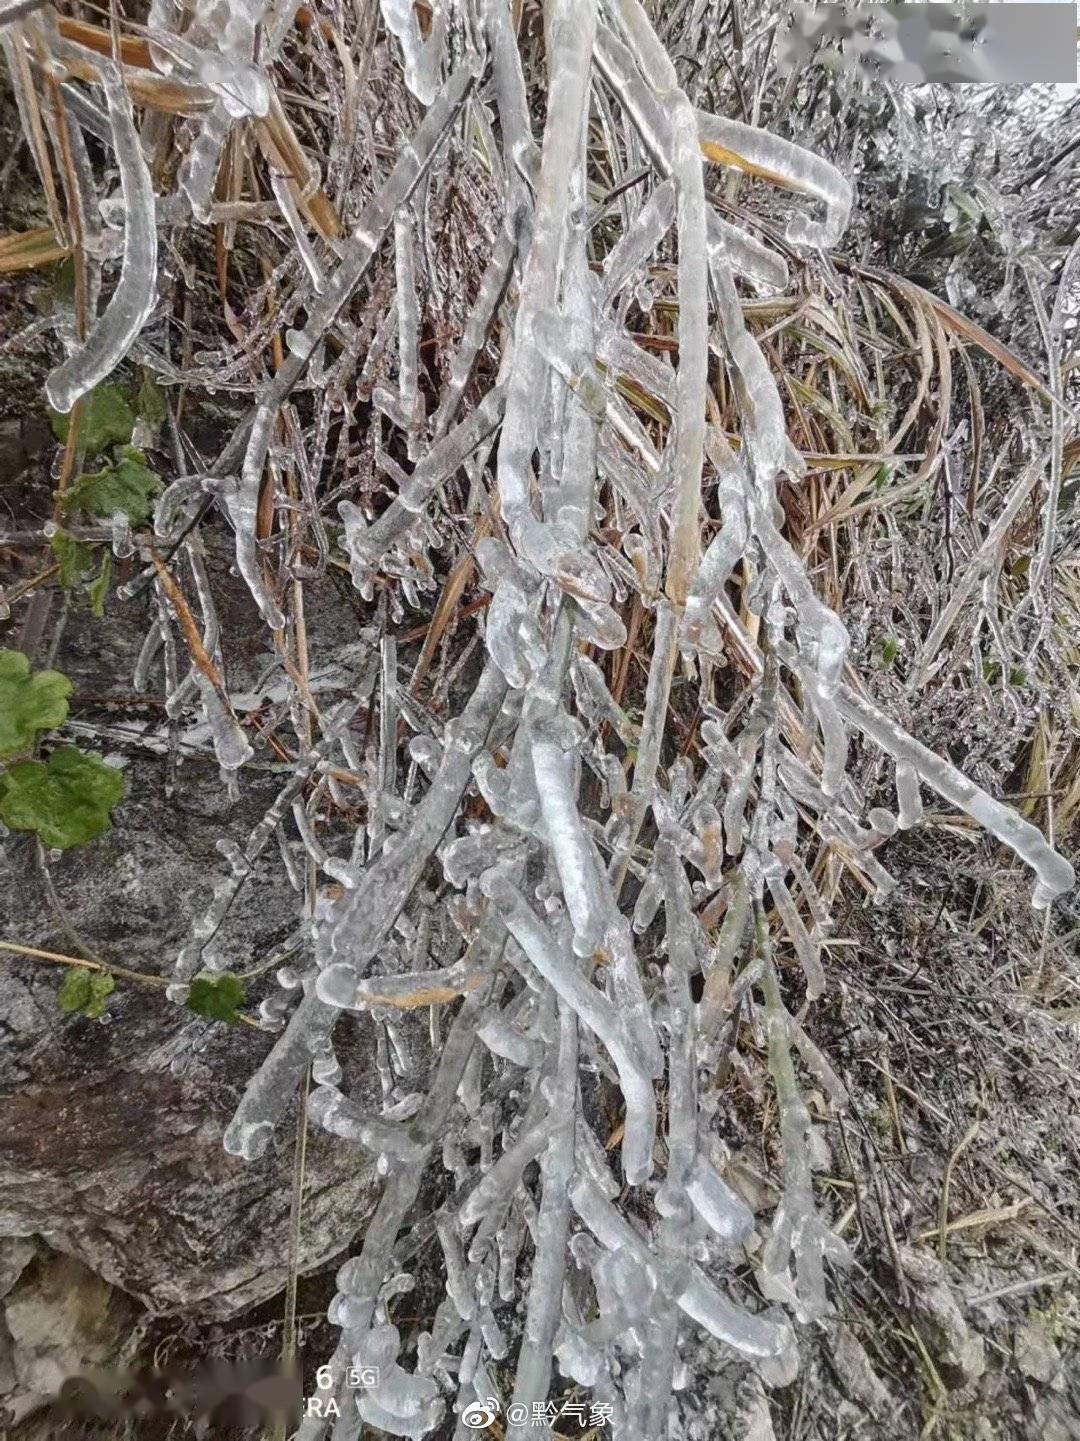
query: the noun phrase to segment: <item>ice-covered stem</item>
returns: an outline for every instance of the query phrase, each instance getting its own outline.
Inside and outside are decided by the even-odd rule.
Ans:
[[[779,392],[761,348],[747,328],[732,273],[732,261],[717,217],[709,210],[707,217],[707,237],[710,284],[734,380],[739,408],[748,432],[749,446],[755,473],[771,480],[792,457]],[[599,68],[618,95],[656,165],[666,177],[674,173],[675,164],[675,141],[671,121],[652,88],[646,84],[628,48],[609,30],[601,26],[598,36],[596,57]]]
[[[397,211],[394,219],[396,294],[398,315],[399,395],[402,411],[408,423],[409,447],[414,443],[416,428],[419,422],[419,361],[420,317],[417,290],[412,221],[407,209]]]
[[[814,1202],[810,1153],[810,1118],[797,1083],[791,1052],[791,1022],[782,1001],[772,958],[767,919],[759,901],[754,906],[756,948],[763,965],[760,983],[765,1000],[770,1069],[779,1105],[784,1189],[762,1257],[761,1284],[764,1295],[792,1305],[802,1320],[819,1318],[829,1310],[825,1287],[823,1260],[826,1255],[839,1262],[847,1258],[846,1246],[820,1219]],[[793,1260],[795,1273],[793,1281],[789,1269]]]
[[[226,1147],[248,1156],[260,1154],[268,1142],[272,1129],[294,1094],[311,1054],[328,1032],[341,1004],[351,1004],[357,978],[383,944],[444,832],[453,819],[470,776],[472,760],[484,742],[501,704],[506,687],[495,667],[487,667],[465,712],[449,729],[442,762],[408,832],[363,872],[361,878],[316,935],[325,965],[337,958],[349,960],[317,978],[328,993],[327,1001],[310,992],[247,1089],[226,1136]],[[341,989],[346,982],[351,987],[348,1000]],[[269,812],[258,831],[267,828]],[[278,798],[282,804],[292,785]]]
[[[130,101],[119,67],[97,55],[95,60],[105,94],[114,151],[119,170],[125,217],[124,250],[119,281],[102,315],[95,321],[85,342],[51,373],[45,385],[50,405],[62,413],[70,412],[77,399],[111,374],[128,353],[153,310],[157,273],[157,238],[154,193],[149,169],[141,148]]]
[[[290,351],[266,388],[254,415],[239,482],[223,489],[223,497],[236,531],[237,565],[269,626],[280,630],[285,622],[278,605],[265,586],[258,560],[256,533],[256,514],[265,460],[279,409],[298,382],[316,346],[343,311],[361,281],[401,206],[407,203],[449,129],[476,77],[471,63],[456,69],[399,157],[382,189],[365,207],[348,241],[342,246],[342,257],[323,293],[311,306],[304,331],[290,342]]]
[[[657,603],[654,643],[646,690],[645,708],[629,800],[630,814],[623,832],[619,835],[610,868],[614,891],[618,895],[652,797],[667,720],[667,707],[677,654],[679,611],[665,598]]]
[[[215,885],[213,898],[205,913],[194,926],[192,937],[180,948],[175,965],[178,980],[188,980],[198,969],[203,952],[217,933],[243,885],[253,872],[255,864],[311,778],[336,745],[360,702],[347,702],[329,719],[324,735],[308,755],[299,759],[293,774],[250,834],[241,854],[244,864],[234,866],[230,877],[220,881]]]
[[[578,1069],[577,1015],[564,1001],[559,1006],[559,1044],[551,1107],[554,1121],[541,1163],[542,1198],[534,1236],[535,1249],[527,1309],[514,1386],[513,1402],[531,1409],[534,1403],[546,1400],[550,1383],[555,1336],[561,1317],[570,1215],[569,1188],[574,1173]],[[525,1441],[532,1428],[509,1426],[508,1441]]]
[[[837,244],[847,224],[853,196],[852,187],[837,170],[820,156],[759,127],[722,116],[698,112],[701,148],[711,161],[736,168],[786,188],[808,194],[822,201],[826,208],[825,222],[815,222],[802,215],[794,218],[787,225],[786,239],[791,243],[829,247]]]
[[[667,960],[665,978],[668,1043],[668,1160],[666,1176],[655,1197],[661,1219],[658,1238],[659,1259],[668,1287],[679,1289],[677,1278],[689,1277],[689,1252],[693,1214],[688,1188],[697,1158],[698,1134],[697,1062],[693,1003],[688,980],[697,963],[690,889],[685,870],[671,843],[663,838],[655,848],[664,896]],[[667,1433],[668,1399],[672,1390],[677,1329],[673,1302],[662,1304],[651,1319],[643,1362],[649,1381],[637,1410],[643,1441],[660,1441]]]
[[[615,1063],[626,1106],[626,1128],[622,1151],[624,1171],[629,1184],[641,1184],[652,1172],[656,1114],[652,1067],[645,1065],[614,1004],[586,978],[579,962],[571,955],[565,955],[554,934],[528,903],[517,886],[498,869],[484,874],[481,883],[485,895],[494,903],[503,922],[537,972],[603,1042]]]
[[[559,875],[564,897],[574,928],[574,950],[579,956],[590,957],[600,944],[608,925],[612,908],[611,894],[597,855],[578,809],[572,777],[572,757],[551,741],[539,738],[532,743],[531,754],[545,832]]]
[[[442,398],[433,419],[433,435],[436,442],[441,441],[450,430],[481,351],[484,346],[509,283],[517,250],[519,212],[515,210],[505,214],[494,247],[486,265],[477,296],[465,324],[461,340],[451,362]]]
[[[440,764],[406,831],[393,839],[387,849],[371,863],[354,867],[353,886],[330,910],[316,931],[316,957],[323,968],[341,962],[360,977],[378,952],[421,877],[428,861],[456,816],[476,758],[498,714],[507,687],[499,671],[490,661],[483,671],[470,700],[461,715],[447,726]],[[319,990],[332,1000],[340,991],[342,966],[334,967],[334,978],[320,977]]]
[[[656,35],[639,0],[620,0],[620,11],[630,33],[640,63],[662,107],[671,115],[673,175],[676,183],[678,252],[678,324],[679,364],[676,379],[676,428],[671,475],[675,492],[665,590],[673,604],[682,608],[700,555],[699,518],[704,445],[708,349],[708,283],[704,178],[695,113],[678,81],[674,66]]]
[[[354,584],[360,587],[373,567],[413,526],[437,489],[453,476],[469,457],[497,428],[502,420],[506,397],[505,386],[496,386],[490,390],[472,412],[452,430],[437,441],[412,472],[404,489],[370,525],[365,525],[363,514],[352,502],[342,501],[338,509],[345,524],[345,543],[351,558]]]
[[[596,0],[545,0],[545,18],[549,81],[548,104],[534,214],[532,239],[523,274],[513,341],[513,366],[497,460],[497,479],[502,515],[517,549],[533,516],[531,503],[532,459],[537,442],[547,365],[531,334],[537,317],[555,309],[558,297],[559,266],[588,107],[591,56],[596,25]]]
[[[907,767],[938,794],[971,817],[1014,852],[1035,873],[1036,881],[1031,904],[1042,909],[1075,885],[1075,873],[1072,865],[1049,845],[1039,830],[1023,819],[1016,810],[997,801],[961,773],[948,760],[932,752],[894,722],[871,701],[844,683],[836,696],[840,712],[895,760],[898,768]]]
[[[356,1350],[357,1341],[370,1329],[380,1289],[393,1264],[393,1247],[410,1208],[414,1204],[432,1147],[441,1138],[474,1045],[487,1003],[486,988],[467,995],[450,1028],[426,1100],[409,1127],[409,1135],[422,1150],[414,1160],[392,1166],[380,1200],[366,1229],[360,1254],[346,1263],[338,1274],[339,1294],[348,1302],[346,1326],[330,1363],[334,1394],[342,1411],[353,1415],[355,1393],[348,1390],[346,1372]],[[495,966],[502,952],[504,930],[498,922],[489,918],[482,923],[476,944],[489,965]],[[320,1441],[326,1430],[326,1421],[313,1417],[302,1422],[296,1441]]]
[[[285,1030],[248,1084],[224,1135],[224,1148],[230,1153],[248,1160],[257,1159],[266,1150],[276,1126],[295,1095],[307,1067],[326,1041],[337,1011],[318,999],[313,992],[313,977],[305,983],[306,994],[293,1014]]]
[[[673,1278],[674,1299],[679,1308],[715,1337],[742,1355],[760,1360],[780,1356],[792,1347],[790,1327],[769,1317],[751,1314],[735,1305],[712,1284],[697,1265],[691,1265],[688,1276]],[[629,1222],[604,1195],[596,1182],[583,1167],[576,1172],[570,1188],[570,1197],[576,1213],[601,1244],[613,1252],[626,1247],[641,1269],[649,1267],[656,1273],[656,1263],[647,1244]]]

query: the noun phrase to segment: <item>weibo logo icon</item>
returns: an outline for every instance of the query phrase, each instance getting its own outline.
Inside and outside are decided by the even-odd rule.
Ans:
[[[464,1425],[470,1429],[479,1430],[489,1427],[495,1420],[499,1411],[499,1404],[495,1397],[489,1397],[484,1400],[479,1399],[475,1400],[465,1407],[461,1415],[461,1419]]]

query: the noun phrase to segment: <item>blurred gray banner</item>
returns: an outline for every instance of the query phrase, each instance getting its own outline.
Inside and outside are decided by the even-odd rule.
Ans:
[[[853,70],[899,83],[1077,83],[1076,4],[1038,3],[952,4],[898,3],[797,5],[778,51],[781,67],[794,70],[811,63],[834,69]]]

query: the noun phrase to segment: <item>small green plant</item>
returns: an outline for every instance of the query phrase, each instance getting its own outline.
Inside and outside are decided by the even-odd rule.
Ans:
[[[72,688],[70,680],[59,671],[47,670],[32,674],[29,660],[21,651],[0,650],[0,758],[6,758],[28,749],[36,741],[38,731],[53,729],[65,721],[68,711],[68,698]]]
[[[203,972],[193,978],[186,1002],[187,1008],[198,1015],[228,1023],[235,1023],[241,1019],[240,1008],[246,998],[246,985],[240,977],[230,972]]]
[[[67,1013],[80,1013],[92,1019],[99,1018],[104,1012],[108,998],[115,989],[115,978],[107,971],[101,971],[85,968],[71,969],[65,977],[58,992],[57,999],[61,1010]]]
[[[97,468],[81,470],[60,497],[60,510],[66,518],[81,511],[101,521],[123,514],[132,527],[144,526],[151,517],[154,500],[163,488],[162,481],[149,464],[145,452],[132,443],[137,419],[154,428],[163,422],[166,412],[165,401],[150,372],[145,372],[138,389],[110,381],[98,385],[84,397],[77,436],[78,448],[86,458],[101,461]],[[49,542],[59,567],[59,582],[67,590],[83,586],[93,615],[102,617],[112,573],[112,559],[106,547],[81,541],[65,529],[55,529]],[[57,438],[66,442],[70,432],[70,416],[49,410],[50,419]]]
[[[9,765],[0,779],[0,818],[12,829],[34,831],[48,847],[64,850],[93,839],[109,828],[111,811],[123,796],[124,780],[117,770],[74,747],[64,747],[52,752],[47,761],[20,761]]]
[[[69,746],[54,750],[45,761],[31,758],[10,759],[32,749],[40,733],[61,726],[67,717],[71,682],[62,672],[49,670],[32,673],[28,658],[19,651],[0,650],[0,758],[9,762],[0,772],[0,820],[13,829],[34,832],[49,848],[66,849],[94,838],[109,827],[111,813],[124,794],[124,777],[96,757]]]
[[[104,453],[111,445],[130,442],[136,417],[121,385],[111,381],[98,384],[83,398],[78,434],[78,443],[87,455],[96,456]],[[54,433],[61,442],[67,442],[71,416],[51,409],[49,415]]]
[[[114,460],[95,473],[82,473],[63,496],[64,511],[80,508],[99,518],[108,519],[119,512],[124,513],[132,525],[140,525],[148,521],[152,508],[152,498],[162,490],[161,480],[146,464],[146,457],[142,451],[131,445],[120,445]]]

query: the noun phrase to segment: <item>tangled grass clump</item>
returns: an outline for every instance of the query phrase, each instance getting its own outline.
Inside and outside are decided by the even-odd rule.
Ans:
[[[196,710],[231,790],[268,734],[292,771],[259,826],[218,843],[229,868],[176,960],[175,1000],[202,969],[227,969],[218,939],[232,902],[275,843],[297,892],[296,962],[261,1013],[280,1034],[225,1132],[229,1151],[257,1158],[311,1072],[310,1122],[377,1158],[382,1197],[329,1312],[342,1337],[329,1363],[339,1440],[367,1425],[414,1437],[494,1396],[518,1438],[564,1377],[606,1406],[616,1436],[661,1437],[698,1327],[780,1380],[793,1375],[796,1323],[829,1312],[828,1275],[848,1254],[813,1195],[814,1139],[799,1070],[840,1108],[845,1088],[812,1038],[814,1006],[829,985],[822,954],[840,887],[886,896],[890,836],[919,825],[929,792],[1007,846],[1034,874],[1034,905],[1048,909],[1074,874],[1037,827],[893,718],[934,677],[962,673],[1015,709],[1034,671],[1075,674],[1075,572],[1059,573],[1058,502],[1077,456],[1059,361],[1075,266],[1045,319],[1050,379],[922,285],[838,252],[854,195],[840,169],[755,119],[767,80],[759,42],[732,35],[713,4],[678,5],[663,23],[638,0],[455,0],[455,4],[309,7],[153,3],[145,20],[101,28],[44,6],[11,17],[0,32],[51,226],[0,250],[9,267],[71,257],[75,287],[55,326],[64,353],[47,390],[68,424],[59,496],[80,494],[80,427],[96,387],[133,360],[157,378],[166,404],[134,442],[170,455],[152,527],[135,528],[139,568],[122,597],[152,608],[137,684],[162,667],[171,718]],[[258,733],[231,693],[201,534],[229,526],[236,560],[274,650],[288,698]],[[722,1083],[768,1075],[779,1118],[779,1200],[764,1239],[724,1168]],[[881,593],[901,541],[897,522],[938,488],[946,496],[946,599]],[[365,658],[337,696],[311,688],[313,660],[332,660],[308,625],[309,598],[339,573],[355,588]],[[434,1234],[446,1291],[424,1330],[403,1339],[391,1306],[415,1281],[409,1257]],[[233,435],[210,461],[184,440],[180,407],[194,389],[233,405]],[[345,1025],[376,1037],[382,1108],[361,1108],[334,1045]],[[977,366],[1000,364],[1030,412],[1018,428],[981,413]],[[853,665],[847,614],[877,649],[886,683]],[[1065,745],[1042,768],[1072,767],[1063,823],[1080,802],[1074,751]],[[967,418],[954,424],[956,364],[967,378]],[[328,1421],[313,1415],[298,1434],[314,1441]],[[356,1367],[379,1379],[350,1391]]]

